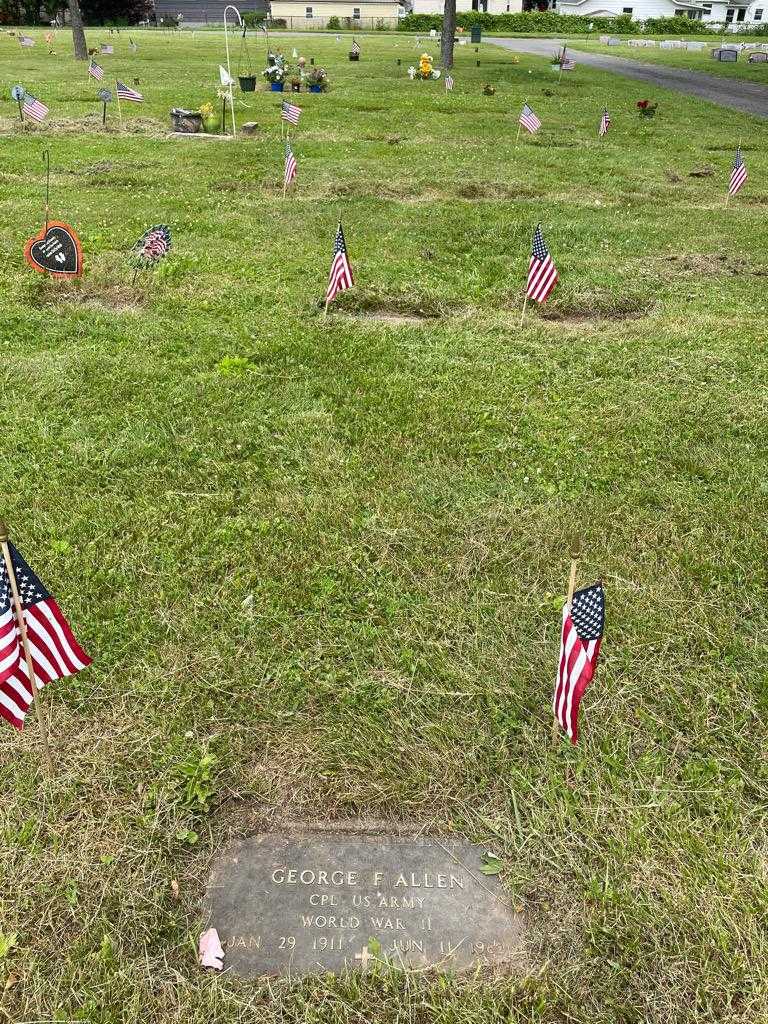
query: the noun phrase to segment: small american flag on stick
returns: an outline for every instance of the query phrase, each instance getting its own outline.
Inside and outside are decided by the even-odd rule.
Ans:
[[[285,150],[284,183],[284,194],[288,185],[297,178],[297,162],[290,145],[287,140]]]
[[[350,49],[352,53],[359,54],[361,50],[360,46],[354,38],[353,39]]]
[[[445,78],[445,87],[446,91],[452,91],[454,87],[454,80],[453,75],[447,74]]]
[[[729,197],[736,195],[745,183],[748,175],[746,165],[743,159],[740,146],[739,146],[736,151],[730,178],[728,192]]]
[[[325,308],[326,314],[330,303],[340,291],[347,290],[353,286],[354,282],[345,242],[341,221],[339,222],[334,244],[333,256],[325,302]]]
[[[297,127],[302,110],[301,108],[287,101],[283,101],[281,105],[281,118]]]
[[[566,46],[564,46],[559,60],[561,71],[571,71],[575,69],[576,63],[572,58],[566,56]]]
[[[600,138],[607,134],[611,124],[610,116],[607,108],[604,108],[601,118],[598,133]]]
[[[110,55],[114,54],[114,49],[113,45],[109,44],[101,44],[100,49],[101,54]]]
[[[23,47],[31,47],[35,45],[35,42],[33,38],[25,35],[20,35],[19,38],[20,45]]]
[[[28,93],[25,95],[22,109],[24,115],[39,123],[43,121],[49,112],[49,108],[35,97]]]
[[[143,102],[143,98],[142,94],[118,80],[116,83],[116,90],[118,99],[133,102]]]
[[[88,70],[88,74],[92,77],[97,80],[103,80],[104,76],[104,71],[102,67],[98,65],[95,61],[91,61]]]
[[[525,102],[519,117],[519,124],[527,129],[528,133],[535,134],[541,127],[541,122],[529,104]]]
[[[537,225],[534,234],[526,290],[526,299],[531,299],[540,304],[545,302],[558,281],[558,273],[544,240],[540,225]]]
[[[553,711],[556,719],[575,745],[578,739],[578,711],[583,694],[593,678],[596,670],[604,630],[605,614],[605,604],[603,586],[599,583],[574,593],[572,599],[563,606],[563,614],[560,654],[553,701]]]
[[[0,570],[0,715],[18,730],[22,729],[27,712],[33,702],[33,684],[38,689],[55,680],[76,674],[90,664],[91,660],[78,644],[56,601],[7,538],[2,541],[3,560]],[[23,625],[16,619],[20,611]]]

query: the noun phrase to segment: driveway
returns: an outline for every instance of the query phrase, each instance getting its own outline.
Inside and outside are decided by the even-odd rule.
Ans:
[[[745,113],[768,118],[768,86],[748,81],[712,75],[686,69],[646,63],[625,58],[579,51],[568,43],[568,50],[579,63],[695,97]],[[547,57],[562,43],[552,39],[535,39],[484,37],[484,42],[500,46],[513,51]]]

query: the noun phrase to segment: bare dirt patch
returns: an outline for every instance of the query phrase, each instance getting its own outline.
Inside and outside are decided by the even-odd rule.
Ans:
[[[570,299],[566,298],[551,300],[539,308],[539,317],[546,321],[568,323],[607,320],[640,319],[649,314],[653,305],[648,299],[624,295],[616,295],[609,293],[586,293]]]
[[[143,308],[146,303],[146,296],[140,281],[135,288],[129,283],[104,282],[88,278],[72,280],[57,280],[46,277],[42,284],[40,299],[44,304],[60,307],[81,308],[94,310],[126,313],[137,312]]]
[[[374,289],[358,289],[341,294],[334,303],[334,312],[360,320],[375,321],[396,325],[417,325],[430,320],[434,320],[454,311],[448,311],[439,300],[428,296],[405,292],[392,294]]]
[[[664,257],[664,264],[672,266],[675,274],[684,275],[719,275],[738,276],[749,275],[763,277],[768,275],[768,268],[753,266],[748,259],[729,253],[690,253],[680,254],[672,253]]]

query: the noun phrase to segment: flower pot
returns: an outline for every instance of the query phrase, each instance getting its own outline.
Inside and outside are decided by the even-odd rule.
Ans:
[[[219,132],[221,123],[220,118],[217,114],[213,114],[203,119],[203,128],[206,133],[211,134],[216,134]]]
[[[360,57],[360,54],[356,52],[349,52],[349,60],[352,61],[359,61]]]
[[[271,91],[279,92],[283,92],[284,88],[284,82],[278,81],[274,81],[270,83]]]
[[[310,85],[308,90],[312,93],[321,93],[323,88],[319,85]]]
[[[246,92],[254,92],[256,85],[256,77],[249,75],[247,76],[239,76],[239,83],[241,91]]]

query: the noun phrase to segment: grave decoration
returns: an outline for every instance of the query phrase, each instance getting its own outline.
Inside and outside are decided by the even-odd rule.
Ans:
[[[218,132],[221,126],[223,132],[224,117],[220,120],[211,102],[205,102],[199,107],[199,112],[202,122],[203,131],[210,134],[214,134]]]
[[[107,108],[107,104],[113,101],[113,94],[108,88],[103,88],[98,91],[97,96],[102,104],[102,121],[103,125],[106,125]]]
[[[289,74],[290,68],[284,55],[280,52],[274,53],[270,51],[267,57],[267,66],[262,73],[269,83],[272,91],[276,91],[283,92],[285,81]]]
[[[648,100],[642,100],[637,102],[636,106],[641,117],[649,118],[654,116],[658,108],[658,103],[652,103]]]
[[[509,902],[498,878],[502,862],[483,848],[455,838],[326,833],[306,830],[298,832],[262,834],[231,844],[215,861],[207,892],[205,910],[207,930],[200,940],[200,963],[217,971],[222,963],[228,972],[238,977],[297,976],[354,970],[365,973],[377,962],[419,970],[505,970],[525,963],[526,936],[524,915]]]
[[[149,271],[155,268],[158,264],[169,253],[171,246],[171,233],[169,227],[163,224],[158,224],[148,229],[135,244],[131,252],[131,261],[135,269],[132,285],[135,285],[138,274],[141,270]]]
[[[247,35],[247,26],[244,22],[242,33],[237,75],[241,91],[246,92],[251,92],[255,91],[257,78],[254,68],[248,44]]]
[[[487,96],[494,96],[496,91],[495,87],[489,83],[485,83],[483,86],[483,94]]]
[[[26,93],[22,85],[15,85],[11,91],[11,96],[13,100],[17,102],[19,111],[19,117],[22,124],[24,119],[23,114],[23,103]]]
[[[34,270],[57,278],[78,277],[82,272],[82,249],[80,241],[73,228],[64,222],[50,220],[50,153],[46,149],[42,155],[46,169],[45,208],[45,223],[41,233],[27,240],[24,250],[25,260]]]
[[[305,75],[305,81],[310,92],[315,93],[320,93],[326,91],[329,86],[329,81],[327,71],[321,67],[314,67]]]
[[[411,80],[418,79],[423,81],[428,80],[435,80],[439,78],[441,73],[440,70],[433,67],[433,59],[428,53],[423,53],[420,58],[418,68],[409,68],[409,76]]]
[[[360,57],[361,49],[354,37],[352,43],[348,56],[350,61],[359,61]]]

